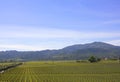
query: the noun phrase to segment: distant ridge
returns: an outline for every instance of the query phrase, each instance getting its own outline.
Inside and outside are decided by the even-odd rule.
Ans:
[[[115,48],[116,46],[106,43],[100,42],[92,42],[94,43],[81,44],[74,45],[63,48],[64,49],[70,49],[70,48],[74,49],[72,48],[76,49],[80,49],[93,48],[105,48],[103,49],[111,48]]]
[[[92,42],[94,43],[80,44],[74,45],[66,47],[62,49],[56,50],[51,50],[35,51],[1,51],[0,54],[0,60],[9,60],[7,59],[11,60],[9,59],[18,60],[22,60],[26,61],[31,60],[71,60],[82,59],[86,59],[90,56],[92,55],[103,58],[105,57],[112,58],[116,58],[120,56],[120,48],[119,46],[115,46],[107,43],[99,42]]]

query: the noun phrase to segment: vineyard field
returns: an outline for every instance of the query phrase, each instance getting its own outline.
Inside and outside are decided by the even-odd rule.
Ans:
[[[77,63],[73,61],[65,62],[58,61],[54,62],[46,61],[31,61],[33,62],[28,62],[22,63],[24,64],[14,68],[12,68],[8,70],[1,74],[0,75],[0,82],[120,82],[120,64],[115,61],[105,61],[98,63]]]

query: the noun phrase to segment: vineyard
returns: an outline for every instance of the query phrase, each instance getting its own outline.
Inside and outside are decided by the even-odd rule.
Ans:
[[[91,63],[78,63],[71,61],[73,62],[58,62],[60,61],[54,62],[47,62],[41,61],[43,62],[25,62],[24,64],[14,68],[8,70],[1,74],[0,75],[0,82],[120,82],[120,64],[115,61],[116,62],[109,62]]]

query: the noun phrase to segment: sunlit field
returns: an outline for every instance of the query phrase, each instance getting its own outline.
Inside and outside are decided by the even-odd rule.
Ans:
[[[65,62],[57,61],[44,61],[40,62],[38,61],[35,61],[31,62],[27,62],[23,63],[23,65],[10,69],[1,74],[0,75],[0,82],[120,82],[120,64],[116,61],[104,61],[97,63],[91,63],[87,62],[81,63],[77,63],[74,61],[63,61]]]

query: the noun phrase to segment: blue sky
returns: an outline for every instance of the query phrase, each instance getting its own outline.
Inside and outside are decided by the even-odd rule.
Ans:
[[[0,50],[20,50],[24,51],[28,50],[34,50],[55,49],[59,49],[69,45],[78,44],[91,43],[89,42],[100,41],[110,43],[115,45],[120,46],[120,1],[118,0],[0,0]]]

